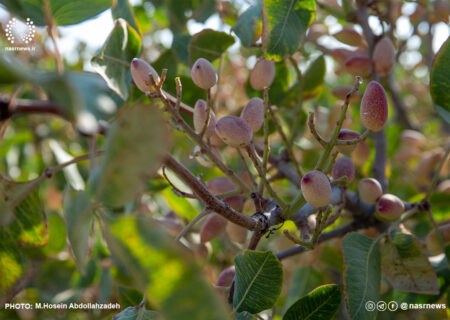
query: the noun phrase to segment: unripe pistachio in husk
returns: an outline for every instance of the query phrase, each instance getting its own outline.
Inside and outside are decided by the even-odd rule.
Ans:
[[[360,141],[362,142],[358,143],[356,147],[352,153],[352,158],[356,166],[362,166],[366,163],[370,156],[370,150],[365,141]]]
[[[378,200],[376,204],[376,212],[375,217],[380,220],[385,221],[394,221],[398,219],[403,213],[405,208],[402,200],[396,196],[391,194],[383,194]]]
[[[264,101],[260,98],[253,98],[249,100],[249,101],[242,111],[240,117],[246,121],[254,132],[258,131],[264,123]]]
[[[360,107],[360,115],[361,121],[364,127],[373,131],[378,131],[382,130],[387,120],[388,114],[388,104],[386,94],[384,89],[382,85],[375,81],[371,81],[367,86],[362,99]]]
[[[227,220],[223,217],[218,214],[211,214],[207,219],[202,226],[200,230],[200,242],[203,243],[207,242],[224,233],[227,224]]]
[[[247,229],[239,225],[232,223],[228,223],[226,229],[226,234],[230,240],[242,244],[246,243],[247,239],[248,231]]]
[[[217,74],[212,64],[207,60],[203,58],[199,58],[194,64],[191,70],[191,77],[194,83],[199,87],[205,89],[209,89],[215,85],[217,81]]]
[[[218,136],[216,132],[214,132],[214,134],[210,137],[209,142],[211,146],[216,147],[221,147],[225,145],[225,144],[222,139]]]
[[[438,184],[436,188],[436,191],[442,193],[450,194],[450,179],[447,179]]]
[[[383,194],[381,185],[378,181],[372,178],[363,178],[365,179],[361,179],[358,183],[358,189],[359,197],[365,202],[369,204],[375,204],[376,202],[382,195]]]
[[[341,129],[338,135],[338,140],[352,140],[357,139],[361,136],[358,132],[348,129]],[[337,145],[336,148],[338,151],[344,154],[351,154],[356,147],[357,144],[353,144],[349,145]]]
[[[311,205],[317,207],[322,207],[328,205],[331,200],[332,195],[332,191],[330,183],[328,178],[322,171],[314,170],[309,172],[304,175],[301,181],[301,189],[304,197],[307,202]]]
[[[333,37],[339,41],[345,44],[352,46],[360,46],[365,45],[365,42],[361,34],[360,34],[355,30],[354,29],[345,27],[341,30],[333,34]]]
[[[385,36],[380,40],[378,41],[374,49],[373,56],[374,69],[377,74],[381,76],[385,76],[389,73],[393,66],[395,61],[395,49],[393,44],[390,38]]]
[[[433,174],[433,170],[437,167],[445,153],[442,148],[438,148],[434,150],[426,152],[422,154],[418,161],[417,166],[414,171],[415,175],[418,180],[419,184],[426,184],[431,182],[431,177]]]
[[[225,287],[226,287],[230,286],[235,276],[235,265],[228,267],[222,271],[218,277],[216,282],[216,286]]]
[[[358,54],[356,54],[347,59],[345,63],[346,69],[351,75],[364,77],[368,77],[370,74],[372,70],[372,62],[367,56]]]
[[[400,135],[400,140],[402,144],[408,147],[421,147],[425,145],[426,143],[426,138],[421,132],[414,130],[404,130]]]
[[[337,61],[341,64],[344,65],[347,60],[352,56],[356,54],[356,53],[357,52],[342,48],[337,48],[330,51],[330,55]]]
[[[205,100],[199,99],[196,103],[194,107],[193,118],[194,127],[197,134],[201,132],[205,124],[207,112],[207,105]],[[207,138],[211,137],[215,131],[216,121],[214,112],[210,109],[210,115],[208,125],[204,134],[204,137]]]
[[[218,120],[216,124],[216,132],[221,139],[228,145],[234,147],[244,147],[250,144],[253,138],[253,133],[251,128],[246,121],[239,117],[233,116],[225,116]]]
[[[220,194],[231,192],[237,189],[234,183],[227,177],[217,177],[208,181],[206,184],[207,187],[210,192],[215,195]]]
[[[159,83],[160,79],[159,76],[154,68],[144,60],[138,58],[134,58],[131,63],[130,67],[133,80],[137,87],[144,93],[157,91],[156,90],[151,81],[149,75],[151,74],[156,84]]]
[[[274,61],[261,58],[256,63],[250,74],[250,84],[253,89],[257,90],[261,90],[265,87],[270,87],[274,79],[275,73],[275,68]]]
[[[348,182],[349,183],[353,181],[355,177],[355,169],[354,164],[351,158],[346,157],[342,157],[342,158],[337,159],[332,168],[331,174],[334,179],[338,179],[342,177],[347,176]]]

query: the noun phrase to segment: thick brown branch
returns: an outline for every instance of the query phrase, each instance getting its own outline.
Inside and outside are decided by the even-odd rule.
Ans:
[[[260,224],[258,220],[252,217],[247,216],[233,209],[227,204],[220,200],[209,191],[206,186],[202,183],[185,167],[172,156],[168,154],[164,162],[165,166],[175,172],[179,178],[183,180],[191,189],[193,193],[213,211],[221,215],[232,222],[250,230],[261,230],[266,228],[266,226]]]
[[[19,99],[14,102],[14,107],[12,108],[9,107],[9,101],[4,99],[0,100],[0,121],[10,118],[14,115],[27,114],[47,114],[54,115],[70,120],[69,115],[59,106],[51,102],[47,101],[36,101],[23,99]]]

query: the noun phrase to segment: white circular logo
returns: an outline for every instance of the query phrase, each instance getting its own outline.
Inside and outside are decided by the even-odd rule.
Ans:
[[[26,19],[26,30],[21,32],[20,31],[18,27],[18,22],[19,22],[16,18],[12,18],[6,25],[5,32],[6,30],[6,37],[8,41],[12,44],[17,44],[16,40],[15,33],[20,37],[20,41],[25,43],[26,44],[30,43],[35,36],[35,26],[32,20],[29,18]]]
[[[374,311],[376,307],[376,304],[372,301],[367,301],[365,305],[366,310],[369,311]]]
[[[377,310],[380,311],[385,311],[387,307],[387,306],[386,302],[382,301],[379,301],[377,304]]]
[[[400,306],[402,310],[407,310],[408,309],[408,305],[405,301],[403,304],[402,302]]]
[[[396,311],[398,308],[398,303],[395,301],[390,301],[388,305],[388,309],[391,311]]]

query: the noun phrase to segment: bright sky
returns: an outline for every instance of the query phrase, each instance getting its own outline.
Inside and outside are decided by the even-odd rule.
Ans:
[[[58,40],[58,45],[62,54],[70,62],[76,59],[76,49],[77,45],[80,41],[84,41],[87,45],[89,53],[93,54],[102,46],[113,26],[113,22],[110,10],[107,10],[96,17],[85,22],[76,25],[65,27],[59,27],[59,31],[61,36]],[[408,39],[408,47],[411,51],[417,49],[420,42],[418,37],[411,37],[412,32],[412,28],[407,17],[401,17],[397,22],[398,37],[402,39]],[[191,35],[205,28],[219,29],[228,32],[230,28],[221,26],[219,17],[216,13],[208,19],[203,25],[194,21],[188,21],[188,29]],[[433,45],[433,50],[436,52],[449,35],[449,29],[447,25],[443,23],[439,23],[433,27],[434,38]],[[172,40],[172,34],[169,29],[159,31],[161,37],[161,41],[165,46],[170,47]],[[340,27],[336,20],[330,16],[324,21],[329,27],[330,34],[338,30]],[[375,33],[381,32],[381,27],[375,17],[371,17],[369,22]],[[408,15],[414,11],[416,4],[412,3],[406,3],[403,7],[403,14]],[[327,46],[343,46],[331,37],[325,37],[321,40],[326,42]],[[8,16],[6,11],[0,7],[0,21],[4,21]],[[412,64],[418,57],[413,54],[407,58]],[[131,0],[131,4],[141,3],[141,0]],[[46,44],[50,49],[53,46],[49,40]],[[247,5],[243,1],[243,6],[239,9],[244,10]],[[89,63],[87,63],[84,68],[91,70]],[[45,32],[44,28],[39,28],[38,32]]]

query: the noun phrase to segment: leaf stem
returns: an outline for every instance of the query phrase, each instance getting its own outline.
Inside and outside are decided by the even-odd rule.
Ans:
[[[264,145],[263,158],[262,169],[264,174],[268,173],[267,172],[267,167],[270,150],[269,133],[270,135],[269,128],[269,112],[270,104],[268,92],[269,89],[266,86],[263,91],[264,105],[264,121],[263,125],[264,135]],[[258,190],[260,194],[263,194],[264,190],[264,184],[261,180]]]
[[[300,178],[303,177],[303,174],[299,164],[295,157],[293,152],[292,145],[287,138],[287,137],[284,133],[280,124],[274,113],[273,109],[269,106],[269,110],[271,114],[272,118],[277,129],[281,136],[284,143],[290,159],[294,165],[295,168],[297,173]]]
[[[240,157],[246,172],[249,177],[252,186],[255,191],[257,189],[257,185],[253,176],[252,172],[251,172],[246,160],[240,148],[236,148],[238,153]]]
[[[179,77],[176,77],[175,80],[176,86],[177,98],[175,108],[178,113],[180,110],[181,101],[182,97],[182,85]]]
[[[286,229],[284,231],[283,229],[283,234],[290,240],[295,243],[309,249],[313,249],[313,245],[310,243],[299,239],[293,235]]]
[[[176,237],[175,240],[175,241],[179,241],[197,222],[212,212],[209,208],[205,208],[205,209],[201,211],[198,215],[185,226]]]
[[[286,208],[286,204],[277,194],[272,188],[263,171],[258,160],[253,143],[252,143],[246,147],[247,152],[255,167],[260,177],[264,183],[267,189],[267,190],[271,196],[282,208]]]
[[[203,137],[209,125],[211,115],[212,103],[211,92],[211,88],[207,89],[207,108],[206,112],[205,121],[203,125],[202,129],[200,133],[200,136],[203,140]]]
[[[309,112],[308,121],[308,126],[311,132],[315,138],[321,145],[325,150],[327,147],[327,143],[320,135],[317,131],[314,122],[314,112],[312,111]]]

